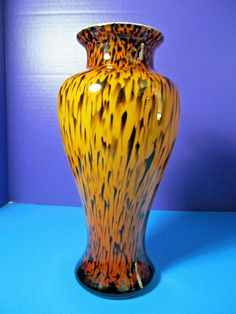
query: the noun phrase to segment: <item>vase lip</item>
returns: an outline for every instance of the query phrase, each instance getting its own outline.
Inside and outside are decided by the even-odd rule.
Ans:
[[[100,23],[90,25],[81,29],[77,34],[77,39],[80,43],[84,45],[86,40],[86,37],[85,39],[87,33],[94,33],[94,31],[100,32],[103,28],[107,28],[106,27],[111,29],[117,27],[129,28],[129,27],[137,30],[141,33],[143,33],[142,37],[147,40],[154,42],[159,46],[164,40],[164,35],[157,29],[148,25],[139,23],[129,22],[123,22],[118,21],[114,22]],[[144,34],[148,33],[148,35]]]

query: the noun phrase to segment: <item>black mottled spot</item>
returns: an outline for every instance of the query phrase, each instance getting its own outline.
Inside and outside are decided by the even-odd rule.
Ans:
[[[161,147],[164,141],[165,135],[165,134],[162,130],[159,137],[159,146]]]
[[[135,95],[134,94],[134,89],[135,91],[134,84],[135,84],[133,79],[132,83],[131,94],[131,101],[133,99]]]
[[[83,93],[80,97],[78,105],[79,108],[82,106],[84,98],[84,94]]]
[[[103,148],[106,148],[106,143],[103,138],[102,136],[101,139]]]
[[[116,196],[118,189],[117,191],[117,187],[114,187],[114,200]]]
[[[75,173],[78,174],[78,168],[79,167],[75,166]]]
[[[125,130],[124,129],[125,124],[127,119],[127,112],[125,111],[122,116],[121,123],[121,131]]]
[[[88,153],[88,158],[90,166],[91,170],[92,168],[92,154],[90,153]]]
[[[155,151],[154,149],[152,153],[145,161],[145,171],[146,173],[149,169],[151,165],[154,158],[155,152]]]
[[[101,190],[101,197],[103,198],[104,197],[104,193],[105,185],[103,182]]]
[[[118,24],[116,23],[113,25],[113,29],[117,32],[118,32]]]
[[[139,142],[137,142],[135,146],[136,150],[136,153],[138,153],[140,146]]]
[[[123,240],[123,234],[125,229],[124,224],[121,229],[119,231],[120,236],[121,240],[122,243]]]
[[[109,207],[109,200],[108,203],[105,199],[104,204],[104,218],[106,214],[106,211]]]
[[[93,36],[89,31],[83,34],[81,34],[87,37],[89,41],[93,41]]]
[[[62,91],[60,91],[59,100],[59,106],[61,107],[62,106],[62,102],[63,96],[62,95]]]
[[[83,189],[85,200],[86,204],[88,199],[87,197],[87,193],[84,183],[82,183]]]
[[[136,50],[134,50],[131,52],[131,56],[134,58],[136,54]]]
[[[129,44],[133,46],[134,42],[134,40],[131,36],[128,41],[128,45]]]
[[[166,84],[167,84],[170,91],[172,90],[172,84],[170,80],[166,78]]]
[[[91,204],[93,214],[94,212],[95,198],[94,196],[94,199],[91,199]]]
[[[106,75],[103,81],[100,81],[100,85],[102,85],[103,89],[104,87],[107,83],[108,79],[108,75],[107,77]]]
[[[77,119],[73,114],[72,116],[74,127],[76,125]]]
[[[78,159],[78,165],[81,172],[82,170],[82,166],[81,161],[82,160]]]
[[[142,92],[140,92],[136,99],[136,102],[140,104],[141,107],[143,100],[143,96]]]
[[[155,149],[156,148],[157,142],[157,137],[156,139],[153,143]]]
[[[128,142],[128,155],[126,165],[127,168],[128,162],[129,162],[133,147],[136,133],[136,129],[134,126],[130,137],[130,138]]]
[[[150,110],[148,117],[148,124],[150,121],[151,116],[151,112]]]
[[[109,108],[109,103],[110,105],[109,101],[104,101],[103,104],[104,109],[108,110]]]
[[[118,44],[117,51],[120,52],[122,51],[122,47],[119,45]]]
[[[112,127],[113,123],[113,114],[111,114],[110,119],[110,127]]]
[[[96,34],[97,30],[96,28],[92,26],[91,28],[90,26],[90,31],[95,34]]]
[[[139,215],[139,220],[142,221],[143,221],[143,220],[145,217],[146,213],[142,212],[140,212]]]
[[[117,99],[117,103],[120,103],[125,102],[125,93],[123,88],[121,88],[119,92],[118,98]]]
[[[132,273],[135,272],[135,265],[134,261],[131,265],[131,271]]]
[[[114,244],[113,252],[116,257],[119,253],[123,252],[122,251],[119,244],[116,242]]]
[[[155,152],[155,147],[151,155],[146,159],[145,160],[145,170],[143,175],[141,179],[137,189],[136,192],[136,194],[142,184],[143,181],[149,169],[150,168],[154,158]]]
[[[132,232],[134,235],[135,231],[136,226],[134,224],[132,227]]]
[[[140,121],[140,129],[143,127],[144,123],[143,117]]]
[[[128,37],[122,37],[122,41],[123,45],[125,48],[126,50],[128,41],[129,40]]]
[[[112,173],[110,170],[108,173],[108,184]]]
[[[166,166],[170,156],[170,154],[166,159],[163,165],[163,170],[164,170]]]
[[[132,202],[129,198],[128,196],[126,199],[126,203],[127,209],[131,209],[130,208],[132,204]]]
[[[99,116],[101,122],[102,119],[104,110],[104,106],[102,104],[100,111],[99,112]]]
[[[93,262],[93,258],[90,254],[88,258],[88,262],[92,263]]]
[[[97,156],[97,167],[99,163],[100,154],[100,151],[98,151]]]

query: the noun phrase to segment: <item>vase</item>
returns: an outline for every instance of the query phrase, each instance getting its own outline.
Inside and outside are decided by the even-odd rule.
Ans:
[[[154,51],[163,41],[163,35],[158,30],[144,25],[125,23],[110,23],[102,25],[91,26],[80,31],[77,36],[79,42],[86,48],[88,69],[67,79],[61,87],[58,98],[59,122],[65,150],[84,205],[88,230],[87,248],[76,268],[76,276],[80,283],[90,290],[106,297],[129,297],[141,292],[150,284],[154,274],[154,267],[147,255],[145,247],[145,230],[151,205],[164,172],[176,138],[180,108],[178,92],[174,84],[167,78],[155,73],[153,66]]]

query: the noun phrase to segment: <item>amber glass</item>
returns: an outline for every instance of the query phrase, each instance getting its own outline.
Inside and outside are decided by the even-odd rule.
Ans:
[[[175,141],[178,124],[180,107],[177,89],[170,80],[154,72],[153,59],[155,49],[163,40],[163,35],[155,29],[142,25],[122,23],[113,23],[89,27],[79,32],[77,36],[79,41],[87,50],[88,62],[88,70],[68,78],[61,88],[58,99],[60,127],[65,148],[85,209],[88,228],[88,237],[87,248],[76,270],[77,279],[86,287],[105,296],[120,297],[129,296],[143,290],[153,278],[154,269],[146,253],[144,242],[146,225],[151,205],[160,182]]]

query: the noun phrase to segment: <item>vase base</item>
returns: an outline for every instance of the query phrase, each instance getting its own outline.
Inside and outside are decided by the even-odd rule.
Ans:
[[[137,270],[137,265],[134,269],[134,272],[127,277],[120,278],[115,280],[109,280],[107,276],[102,276],[101,273],[98,273],[96,279],[94,279],[94,275],[86,274],[84,268],[85,262],[77,266],[75,272],[76,278],[81,285],[90,292],[97,295],[101,297],[108,298],[116,299],[127,298],[135,297],[146,292],[152,288],[152,284],[154,275],[154,268],[151,264],[139,263],[139,267],[143,268],[143,274],[142,278]],[[102,280],[103,277],[106,280]]]

